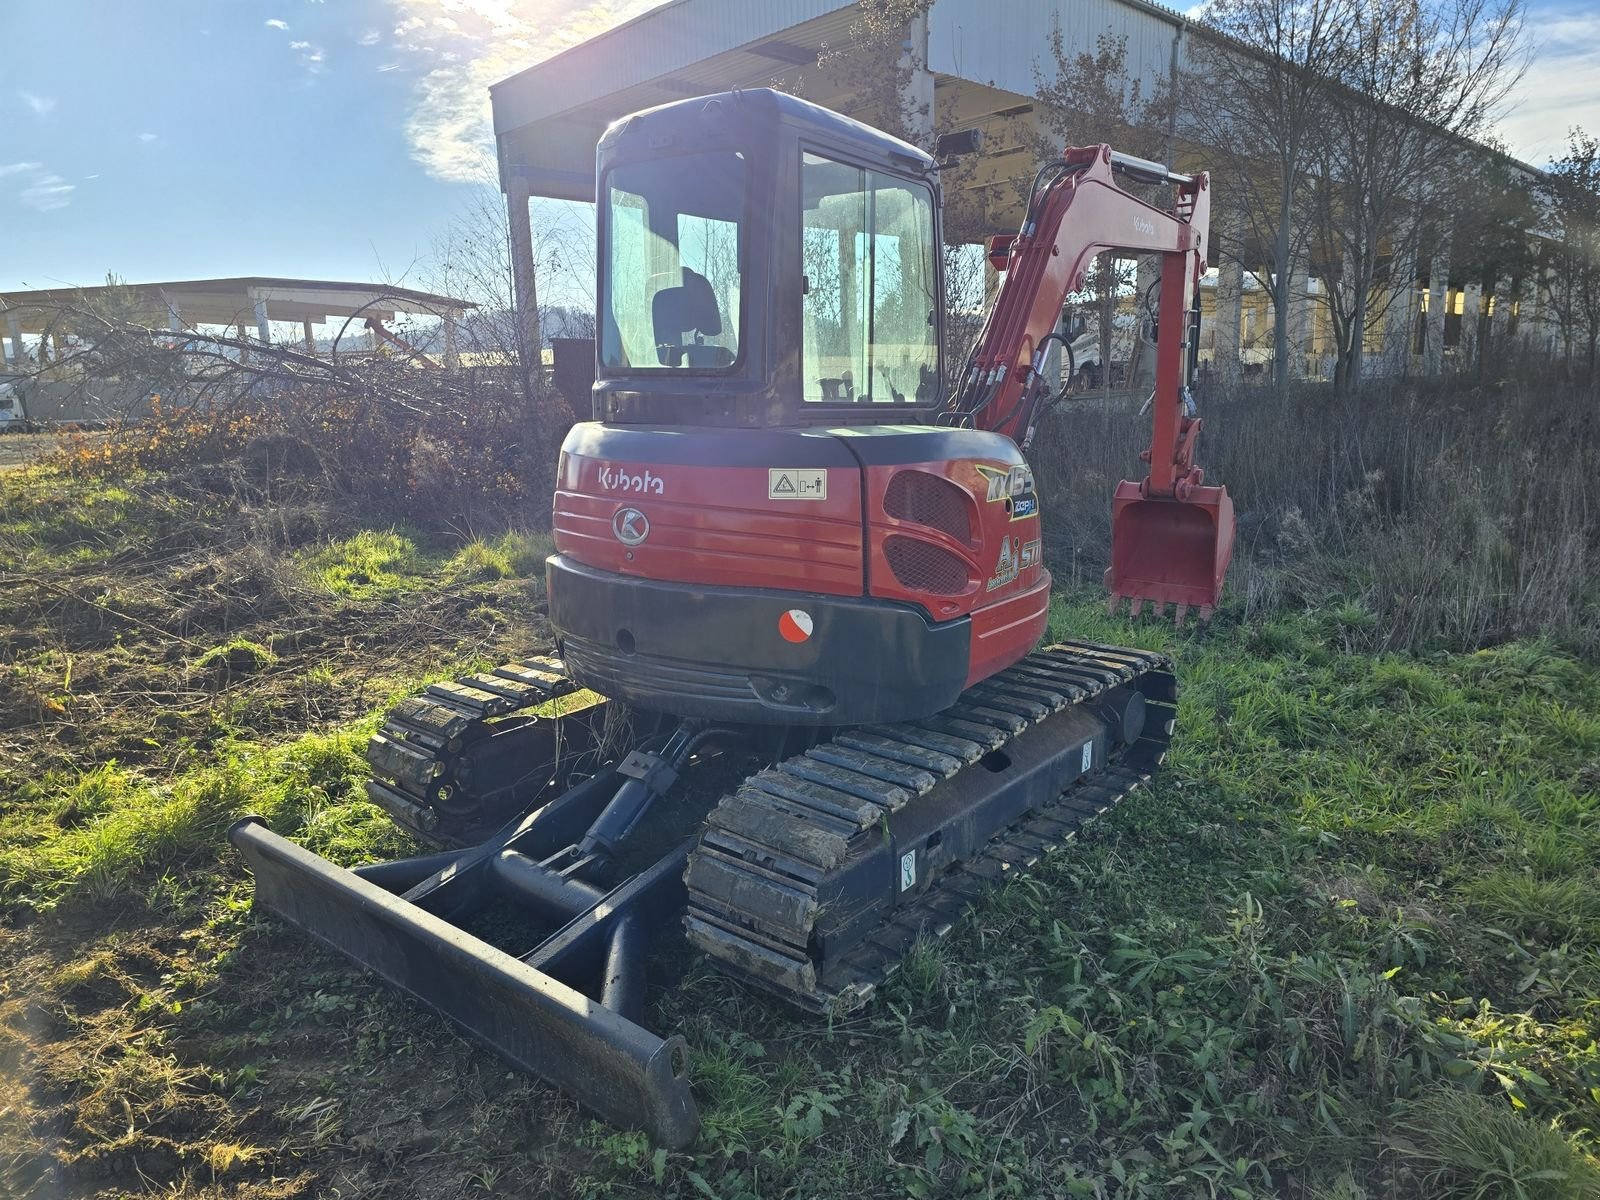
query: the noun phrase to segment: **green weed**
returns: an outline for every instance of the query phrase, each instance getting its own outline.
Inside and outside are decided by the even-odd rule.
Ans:
[[[1573,1143],[1558,1126],[1527,1119],[1502,1102],[1457,1089],[1438,1086],[1403,1107],[1392,1151],[1416,1170],[1430,1195],[1446,1200],[1495,1200],[1510,1196],[1518,1200],[1600,1200],[1600,1161]]]
[[[391,596],[420,587],[436,578],[437,561],[420,549],[415,535],[397,528],[384,531],[363,530],[348,538],[333,542],[302,555],[299,561],[308,576],[329,593],[351,599],[370,599]]]

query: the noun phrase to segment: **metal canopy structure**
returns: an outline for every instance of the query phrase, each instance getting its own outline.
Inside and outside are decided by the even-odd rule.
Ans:
[[[507,196],[517,310],[527,340],[538,344],[537,301],[528,200],[533,197],[594,202],[595,146],[607,124],[625,115],[682,98],[805,76],[807,97],[872,124],[875,114],[852,111],[844,97],[827,95],[816,67],[819,53],[847,43],[861,8],[856,0],[674,0],[491,86],[501,188]],[[1148,0],[935,0],[911,25],[901,64],[906,70],[905,110],[944,130],[977,129],[984,133],[981,149],[947,185],[946,204],[960,200],[964,238],[1014,231],[1021,219],[1025,187],[1045,125],[1035,103],[1040,75],[1054,72],[1050,36],[1058,32],[1066,55],[1091,52],[1105,35],[1125,44],[1127,70],[1147,95],[1189,65],[1194,42],[1212,35],[1178,11]],[[1473,279],[1451,287],[1447,247],[1435,255],[1426,280],[1406,279],[1386,307],[1381,329],[1369,330],[1368,370],[1438,372],[1445,352],[1485,335],[1510,336],[1516,312],[1516,336],[1531,345],[1549,342],[1551,331],[1534,275],[1496,281],[1492,295]],[[1244,263],[1224,259],[1214,285],[1207,282],[1212,353],[1223,375],[1236,375],[1250,354],[1247,313],[1261,298],[1247,296]],[[1317,375],[1331,369],[1330,340],[1308,262],[1292,271],[1289,318],[1293,373]],[[1168,130],[1173,165],[1204,168],[1204,154],[1184,145]],[[1468,314],[1451,341],[1446,310]],[[1152,282],[1141,264],[1138,291]],[[1513,161],[1512,166],[1532,177],[1534,169]]]
[[[307,348],[314,347],[313,326],[349,320],[353,331],[366,331],[370,320],[381,326],[401,313],[438,317],[444,322],[447,357],[453,353],[455,325],[474,302],[419,290],[374,283],[270,277],[234,277],[77,288],[72,287],[0,293],[0,328],[11,362],[24,361],[23,335],[44,337],[58,333],[60,312],[71,307],[116,306],[119,315],[176,331],[204,326],[221,326],[253,331],[258,340],[271,343],[273,322],[299,323]]]
[[[509,194],[524,184],[531,196],[593,201],[595,145],[607,124],[623,115],[689,96],[767,84],[777,76],[815,68],[819,53],[846,41],[860,13],[856,0],[674,0],[490,87],[502,188]],[[911,73],[919,102],[937,110],[941,124],[982,126],[988,134],[971,187],[995,191],[989,202],[995,232],[1012,228],[1020,217],[1021,202],[1010,182],[1019,169],[1015,155],[1032,154],[1034,70],[1049,55],[1048,34],[1059,28],[1066,46],[1089,45],[1108,30],[1128,41],[1130,65],[1148,88],[1168,74],[1191,25],[1180,15],[1147,0],[1013,0],[999,6],[980,0],[939,0],[915,26],[911,60],[927,64]],[[814,74],[808,77],[808,96],[828,106],[830,99]]]
[[[763,84],[785,70],[815,64],[819,49],[843,36],[857,14],[854,0],[674,0],[490,87],[503,188],[520,179],[534,196],[593,201],[595,146],[607,124],[625,114],[694,95]]]

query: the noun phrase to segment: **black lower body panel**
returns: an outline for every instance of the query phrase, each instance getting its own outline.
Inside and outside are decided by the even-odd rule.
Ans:
[[[556,554],[547,563],[550,618],[559,635],[565,667],[582,686],[638,708],[724,722],[760,725],[843,726],[916,717],[953,704],[965,686],[970,654],[970,622],[966,617],[936,624],[914,606],[864,598],[662,582],[603,572]],[[800,627],[782,623],[787,613],[800,612],[810,629],[800,640],[790,640]]]

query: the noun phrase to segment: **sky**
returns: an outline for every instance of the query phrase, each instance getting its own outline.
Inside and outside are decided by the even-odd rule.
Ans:
[[[494,195],[488,85],[654,5],[659,0],[0,0],[0,289],[94,284],[111,271],[131,281],[254,275],[366,280],[425,286],[447,230]],[[1600,5],[1593,0],[1529,0],[1530,68],[1500,129],[1514,154],[1539,165],[1562,153],[1570,124],[1600,132]]]

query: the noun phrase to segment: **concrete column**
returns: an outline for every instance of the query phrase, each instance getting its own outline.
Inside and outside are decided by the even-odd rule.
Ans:
[[[1537,333],[1539,307],[1537,297],[1537,289],[1534,268],[1530,267],[1518,281],[1515,312],[1516,332],[1514,339],[1519,349],[1526,354],[1537,353],[1539,349]]]
[[[537,382],[542,381],[542,340],[539,321],[535,264],[532,240],[529,185],[525,179],[515,177],[509,181],[507,192],[508,224],[520,355],[530,378]]]
[[[1414,268],[1391,276],[1391,292],[1384,316],[1383,360],[1386,373],[1396,376],[1408,374],[1415,332],[1415,310],[1416,284]]]
[[[1426,310],[1423,370],[1426,375],[1438,375],[1443,366],[1444,330],[1449,298],[1448,291],[1449,259],[1447,249],[1442,247],[1435,251],[1430,262],[1428,290],[1425,299]]]
[[[1512,282],[1508,277],[1502,276],[1493,281],[1492,312],[1490,316],[1490,343],[1493,353],[1498,354],[1502,353],[1509,347],[1509,332],[1510,310],[1515,298],[1512,291]]]
[[[1214,350],[1213,365],[1224,385],[1237,382],[1241,374],[1242,309],[1244,274],[1242,265],[1236,259],[1226,258],[1219,264],[1212,325]]]
[[[1134,309],[1136,322],[1128,374],[1129,385],[1141,399],[1152,390],[1155,379],[1155,348],[1147,343],[1137,333],[1144,330],[1146,317],[1145,296],[1150,293],[1153,304],[1158,304],[1159,289],[1152,294],[1151,289],[1161,278],[1161,263],[1159,257],[1146,255],[1137,259],[1135,269],[1135,286]],[[1115,338],[1113,338],[1113,354],[1115,349]],[[1110,364],[1106,364],[1108,377]]]
[[[444,341],[443,356],[444,365],[449,368],[456,368],[460,366],[460,359],[457,342],[457,326],[455,313],[446,313],[443,318],[443,337]]]
[[[1463,301],[1461,335],[1458,351],[1463,360],[1474,361],[1479,351],[1479,344],[1482,321],[1483,296],[1481,283],[1475,280],[1466,284],[1463,290]]]
[[[1289,378],[1303,378],[1307,372],[1307,363],[1315,328],[1314,298],[1311,293],[1311,280],[1304,263],[1295,263],[1291,270],[1288,301],[1288,334],[1290,361],[1287,373]]]
[[[271,340],[270,325],[266,300],[262,298],[254,298],[254,312],[259,340],[264,345],[270,344]]]
[[[910,141],[931,152],[933,147],[935,82],[933,74],[928,68],[929,14],[925,8],[912,21],[899,61],[900,69],[908,73],[900,98],[902,120]]]
[[[316,346],[312,320],[308,317],[302,321],[304,348],[307,354],[314,355],[316,351]]]
[[[1518,333],[1522,347],[1529,352],[1541,355],[1546,352],[1544,323],[1545,316],[1542,292],[1543,267],[1537,264],[1529,267],[1524,276],[1519,296]]]
[[[6,326],[11,342],[11,351],[10,360],[12,364],[19,367],[27,361],[19,317],[13,312],[6,312]]]
[[[169,330],[176,333],[182,332],[184,328],[180,312],[174,302],[167,300],[166,305],[168,326]]]

